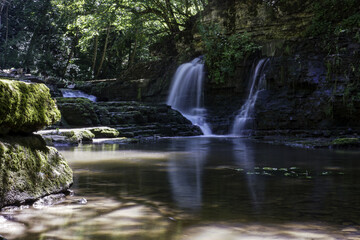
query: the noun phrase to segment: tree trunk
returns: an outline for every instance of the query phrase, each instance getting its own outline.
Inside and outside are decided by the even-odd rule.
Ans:
[[[95,73],[96,61],[97,57],[98,43],[98,35],[96,35],[95,38],[94,48],[92,68],[92,73],[95,77]]]
[[[70,62],[74,55],[77,55],[75,54],[76,48],[76,46],[78,42],[78,35],[79,31],[77,28],[76,34],[73,39],[70,48],[71,46],[70,52],[68,56],[68,58],[65,66],[64,69],[62,76],[62,78],[64,78],[66,74],[66,72],[70,63]]]
[[[22,66],[26,68],[29,67],[30,69],[30,61],[37,36],[38,36],[39,27],[36,27],[36,28],[33,33],[30,40],[28,48],[26,54],[24,58],[24,66]]]
[[[4,5],[1,5],[0,10],[0,28],[1,30],[2,20],[2,12],[4,8]]]
[[[6,6],[6,30],[5,41],[5,45],[8,41],[8,36],[9,32],[8,30],[9,26],[8,22],[9,23],[8,19],[9,15],[9,6]]]
[[[73,58],[74,51],[74,47],[71,47],[69,55],[65,66],[64,69],[62,76],[62,78],[64,78],[66,74],[67,69],[70,63],[72,56]]]
[[[138,37],[137,39],[138,30],[136,30],[135,37],[135,39],[133,49],[130,55],[129,62],[128,68],[129,66],[129,69],[132,65],[133,66],[136,54],[138,43]]]
[[[97,71],[96,78],[100,75],[101,70],[106,56],[107,47],[110,33],[110,25],[108,25],[107,30],[105,42],[103,52],[99,66],[99,67]]]

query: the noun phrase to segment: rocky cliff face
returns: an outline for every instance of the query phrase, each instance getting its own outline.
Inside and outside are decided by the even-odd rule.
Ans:
[[[309,29],[323,26],[312,25],[317,18],[314,4],[320,2],[329,3],[338,2],[332,7],[332,11],[340,10],[336,17],[340,18],[345,16],[346,12],[341,9],[344,2],[323,0],[319,1],[298,0],[288,1],[253,0],[210,0],[208,6],[200,16],[204,24],[215,23],[224,29],[225,34],[247,33],[254,42],[261,46],[259,52],[239,62],[234,62],[235,74],[230,77],[222,84],[215,84],[208,80],[205,84],[204,101],[209,114],[208,119],[215,134],[228,134],[232,123],[237,112],[245,101],[248,93],[251,66],[261,58],[271,58],[266,74],[266,88],[260,93],[256,107],[254,128],[261,131],[306,130],[318,130],[351,129],[355,132],[359,129],[360,73],[360,28],[355,24],[349,31],[339,30],[336,36],[332,35],[331,39],[313,37],[308,34]],[[177,63],[174,57],[166,60],[132,69],[124,78],[112,82],[84,85],[82,89],[105,100],[115,100],[164,101],[168,92],[171,77],[175,72]],[[189,52],[198,55],[204,54],[203,45],[195,23],[193,29],[189,30],[178,36],[177,51],[190,57]],[[323,20],[319,21],[322,25],[331,24],[332,19],[326,16],[326,12]],[[324,45],[330,45],[331,50],[324,48]],[[352,21],[357,19],[360,15],[355,15]]]
[[[227,0],[221,1],[215,0],[211,0],[203,15],[204,22],[207,23],[213,22],[222,26],[230,33],[239,32],[241,33],[246,32],[251,33],[251,38],[259,42],[269,43],[270,47],[277,48],[276,43],[286,40],[291,40],[298,39],[303,36],[303,32],[309,25],[312,19],[313,14],[310,7],[311,1],[306,0],[302,1],[297,0],[291,1],[277,1],[245,0]],[[277,2],[276,7],[273,2]],[[267,48],[263,50],[269,50]]]
[[[256,105],[256,128],[264,130],[282,130],[287,129],[298,130],[302,129],[315,130],[326,130],[344,129],[356,132],[359,128],[360,106],[359,78],[353,70],[351,66],[359,65],[360,59],[360,45],[345,41],[341,44],[345,47],[341,55],[328,56],[314,51],[306,51],[309,47],[299,45],[296,55],[291,55],[272,58],[269,68],[266,75],[267,86],[265,90],[260,93],[258,101]],[[317,44],[314,40],[306,42],[312,47]]]
[[[166,100],[173,73],[176,71],[177,64],[174,57],[168,56],[161,60],[145,63],[139,63],[128,70],[116,79],[108,79],[85,82],[81,84],[77,84],[76,88],[92,95],[96,96],[99,101],[132,101],[155,102],[163,102]]]
[[[0,208],[7,205],[16,204],[21,204],[27,201],[31,201],[46,195],[63,191],[69,188],[72,183],[72,171],[64,159],[55,148],[47,147],[45,141],[39,136],[32,133],[60,120],[60,113],[54,102],[50,97],[49,89],[43,84],[28,84],[23,82],[4,80],[0,80],[0,186]]]
[[[330,39],[335,45],[336,50],[329,54],[329,50],[324,50],[324,39],[319,39],[307,36],[307,30],[314,19],[314,13],[310,1],[266,1],[232,0],[222,1],[212,0],[203,17],[206,23],[214,22],[220,24],[229,34],[247,32],[253,40],[262,46],[261,51],[256,55],[237,65],[236,75],[231,79],[227,79],[227,84],[219,85],[209,83],[205,94],[206,104],[210,114],[209,119],[213,126],[214,132],[223,134],[229,132],[229,124],[246,99],[251,64],[262,58],[270,58],[270,63],[266,73],[266,88],[260,92],[256,107],[254,129],[261,131],[282,131],[287,130],[287,132],[303,130],[336,130],[343,129],[354,133],[359,132],[359,126],[360,86],[359,82],[360,68],[360,42],[356,34],[360,32],[359,28],[352,29],[348,32],[340,32],[335,39]],[[273,2],[278,2],[275,8]],[[234,104],[237,105],[237,109],[233,108]]]

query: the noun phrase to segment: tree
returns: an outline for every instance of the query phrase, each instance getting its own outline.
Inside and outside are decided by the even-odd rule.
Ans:
[[[206,3],[201,0],[70,0],[44,0],[40,1],[20,0],[0,0],[0,7],[1,21],[10,24],[4,28],[0,23],[0,50],[2,54],[0,61],[0,67],[26,67],[31,68],[38,72],[46,71],[61,77],[73,79],[85,79],[111,77],[119,75],[120,71],[130,67],[140,61],[147,61],[157,58],[151,54],[150,46],[166,36],[173,38],[185,28],[186,21],[203,9]]]

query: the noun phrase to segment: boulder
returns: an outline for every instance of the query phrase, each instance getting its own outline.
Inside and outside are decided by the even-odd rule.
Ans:
[[[79,128],[77,129],[46,130],[38,131],[37,134],[41,135],[44,139],[48,145],[52,146],[57,144],[60,145],[78,145],[79,143],[92,142],[93,138],[95,138],[95,135],[88,129],[84,128],[84,129]]]
[[[93,128],[89,129],[91,133],[93,133],[95,136],[95,138],[116,138],[119,134],[119,132],[115,129],[107,127],[100,127],[96,128]]]
[[[68,125],[73,126],[95,126],[100,124],[100,122],[95,111],[94,105],[89,99],[83,98],[57,98],[57,104],[62,114],[64,120]]]
[[[6,80],[0,80],[0,136],[9,133],[31,133],[39,130],[60,120],[60,113],[55,103],[51,98],[49,90],[44,84],[32,84],[18,81]]]
[[[33,201],[41,197],[54,193],[62,192],[69,188],[73,181],[72,176],[72,171],[61,154],[54,147],[47,147],[45,142],[39,135],[20,136],[22,137],[6,136],[0,137],[0,208],[7,205],[22,204],[28,201]]]

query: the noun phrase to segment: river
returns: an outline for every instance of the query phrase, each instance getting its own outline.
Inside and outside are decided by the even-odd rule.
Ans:
[[[191,137],[189,138],[167,138],[148,143],[119,145],[84,145],[76,147],[62,147],[58,148],[68,161],[74,172],[73,196],[59,197],[59,201],[55,204],[8,209],[0,213],[0,234],[9,239],[112,239],[198,240],[277,239],[360,239],[360,151],[322,150],[300,149],[254,142],[248,139],[225,137]]]

